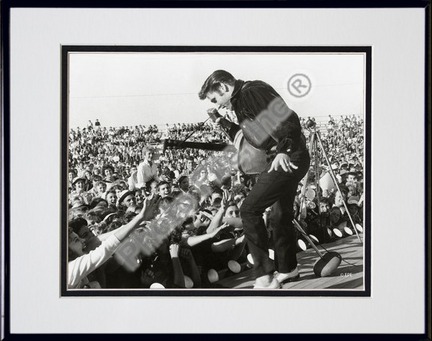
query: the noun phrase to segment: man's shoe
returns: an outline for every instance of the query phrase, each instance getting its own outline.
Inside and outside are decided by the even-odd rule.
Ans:
[[[270,276],[266,276],[266,278],[261,277],[256,280],[254,285],[253,288],[254,289],[279,289],[281,288],[281,284],[279,282],[275,277],[271,278]]]
[[[298,267],[295,268],[295,269],[288,273],[280,273],[276,271],[274,275],[275,278],[282,284],[294,281],[300,278]]]

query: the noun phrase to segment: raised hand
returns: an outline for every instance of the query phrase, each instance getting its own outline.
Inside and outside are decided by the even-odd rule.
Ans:
[[[222,225],[215,229],[214,233],[213,231],[215,237],[216,236],[223,230],[226,229],[229,225],[229,224],[225,222],[225,223],[222,224]]]
[[[181,247],[179,251],[179,256],[183,259],[191,259],[193,257],[192,254],[191,250],[189,248]]]
[[[143,200],[143,206],[140,212],[139,213],[140,217],[145,221],[151,220],[153,217],[155,208],[157,207],[158,203],[158,201],[153,201],[147,198]]]
[[[174,243],[169,245],[169,250],[171,258],[178,258],[179,254],[179,244]]]

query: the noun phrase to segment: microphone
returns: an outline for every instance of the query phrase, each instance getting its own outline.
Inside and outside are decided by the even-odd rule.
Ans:
[[[317,125],[316,124],[313,120],[309,119],[308,119],[305,124],[305,127],[308,128],[308,129],[313,127]]]
[[[222,117],[222,116],[218,111],[216,108],[211,108],[207,110],[207,113],[210,117],[213,122],[216,122],[217,119]]]
[[[219,128],[224,132],[231,142],[233,142],[236,134],[240,129],[240,126],[232,122],[225,118],[220,114],[216,108],[212,108],[207,110],[207,113],[214,123],[218,120],[217,125],[218,123]]]

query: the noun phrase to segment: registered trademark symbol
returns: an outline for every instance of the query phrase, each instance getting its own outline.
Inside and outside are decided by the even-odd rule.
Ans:
[[[287,87],[289,92],[292,96],[300,98],[305,96],[310,92],[312,85],[310,80],[308,76],[304,74],[300,73],[297,73],[290,77],[288,81]]]

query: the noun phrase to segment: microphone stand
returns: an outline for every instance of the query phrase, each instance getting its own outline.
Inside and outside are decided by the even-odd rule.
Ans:
[[[190,134],[185,137],[184,140],[183,140],[179,143],[179,147],[181,147],[181,145],[189,139],[196,131],[197,130],[193,130]],[[210,118],[209,116],[206,120],[200,123],[199,122],[199,127],[202,127]]]
[[[343,204],[353,228],[359,241],[362,243],[362,240],[356,228],[353,220],[346,203],[344,199],[336,177],[334,173],[329,160],[326,152],[322,143],[320,132],[316,128],[316,123],[310,120],[306,121],[306,127],[309,131],[311,135],[310,144],[310,152],[313,152],[315,157],[315,181],[317,193],[318,205],[318,212],[320,212],[320,201],[319,188],[318,159],[317,155],[318,143],[324,157],[334,184],[341,195]],[[304,190],[305,190],[307,183],[308,176],[309,172],[305,175]],[[304,195],[301,200],[305,200]],[[321,219],[320,224],[321,226]]]
[[[181,147],[196,131],[197,130],[193,130],[190,134],[186,136],[183,140],[177,143],[176,146],[177,148],[181,148]],[[170,140],[164,139],[166,140],[161,140],[163,141],[162,148],[162,152],[165,152],[166,148],[167,148],[166,143],[166,142]],[[204,121],[199,123],[199,127],[201,127],[207,122],[210,117]]]

